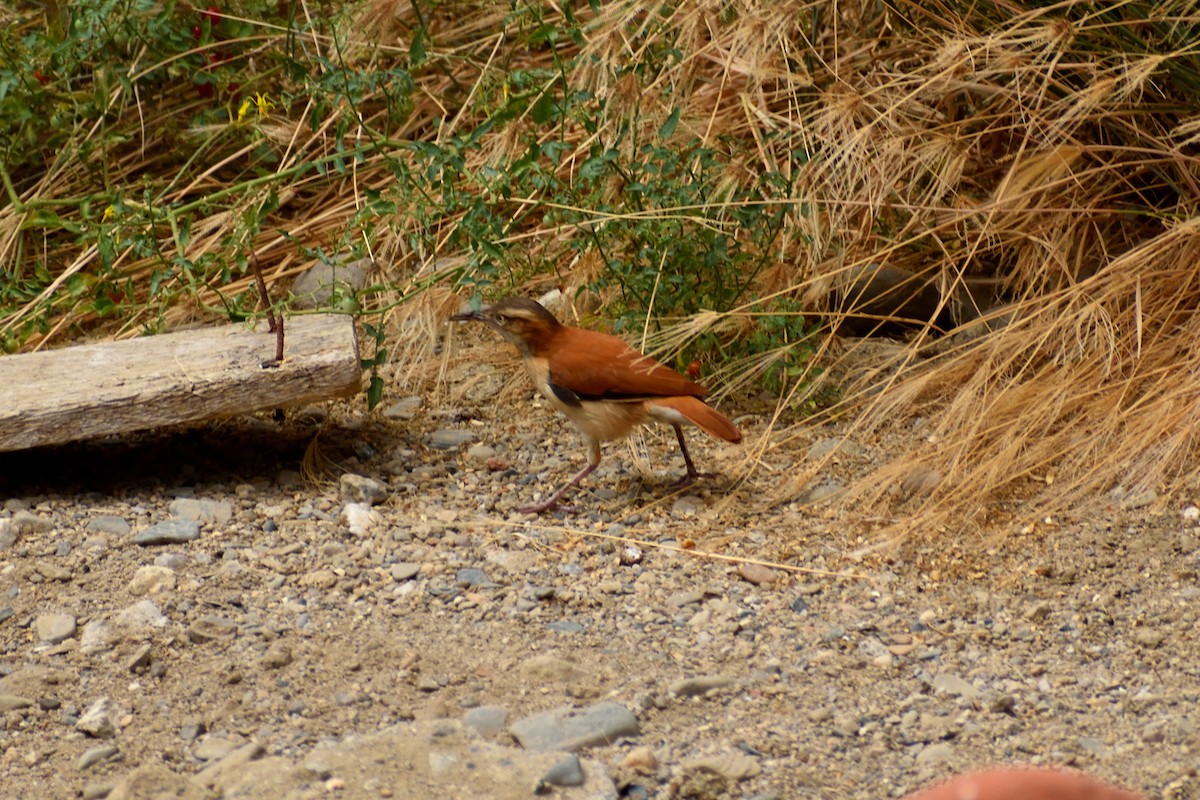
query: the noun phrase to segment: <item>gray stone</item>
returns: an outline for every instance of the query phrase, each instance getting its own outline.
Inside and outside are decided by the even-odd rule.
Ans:
[[[388,490],[385,485],[371,478],[347,472],[340,477],[339,482],[341,497],[344,502],[365,503],[375,506],[388,498]]]
[[[574,661],[563,659],[551,654],[539,654],[528,659],[521,663],[518,668],[519,674],[528,684],[542,686],[555,683],[562,684],[576,683],[590,679],[590,673]]]
[[[119,729],[118,721],[119,711],[108,698],[104,697],[92,704],[75,725],[76,729],[94,738],[112,738],[116,736]]]
[[[46,579],[52,581],[67,582],[71,580],[72,574],[69,569],[50,563],[45,562],[37,564],[36,571]]]
[[[903,478],[900,485],[901,491],[906,497],[913,497],[926,495],[932,492],[941,483],[943,476],[939,471],[926,465],[918,465]]]
[[[464,715],[462,720],[464,725],[483,737],[490,738],[497,736],[503,732],[507,719],[507,710],[502,707],[489,705],[484,705],[469,710]]]
[[[199,643],[231,639],[235,637],[238,629],[236,623],[226,618],[215,615],[207,615],[192,623],[187,630],[189,638],[194,642]]]
[[[303,309],[329,308],[334,305],[335,298],[353,298],[355,294],[365,286],[368,275],[373,263],[369,256],[355,260],[337,259],[332,263],[325,261],[318,261],[294,279],[291,289],[295,307]]]
[[[78,770],[83,771],[100,762],[114,759],[120,752],[119,747],[112,744],[96,746],[88,750],[81,756],[77,764]]]
[[[741,752],[728,752],[720,754],[705,756],[689,760],[682,765],[684,770],[708,772],[718,775],[730,782],[736,782],[760,775],[762,771],[761,766],[756,758]]]
[[[545,772],[539,782],[536,791],[544,791],[543,787],[552,786],[579,786],[586,782],[579,757],[574,754],[569,754],[558,761]]]
[[[87,528],[92,531],[117,535],[125,535],[129,533],[131,529],[129,522],[125,519],[119,516],[111,515],[102,515],[96,517],[89,521]]]
[[[267,669],[280,669],[292,663],[293,659],[293,654],[291,649],[285,641],[281,640],[275,640],[268,648],[260,662],[263,667]]]
[[[0,552],[8,550],[15,544],[17,537],[17,530],[11,519],[0,519]]]
[[[918,765],[930,766],[940,764],[951,759],[954,753],[953,749],[949,744],[941,743],[926,745],[917,755],[915,760]]]
[[[167,567],[154,565],[146,565],[138,568],[128,586],[128,591],[135,596],[139,596],[173,590],[176,585],[175,571]]]
[[[668,692],[673,695],[684,697],[703,695],[715,690],[734,684],[734,679],[726,676],[712,675],[708,676],[695,676],[674,681],[668,688]]]
[[[54,528],[52,520],[41,517],[29,510],[19,510],[14,513],[11,522],[17,533],[23,535],[49,532]]]
[[[468,430],[450,429],[440,429],[429,435],[427,439],[428,446],[433,449],[446,450],[452,450],[475,441],[478,437],[476,433]]]
[[[167,619],[158,608],[153,601],[146,599],[122,609],[115,617],[116,624],[126,628],[136,630],[148,628],[162,628],[166,626]]]
[[[798,500],[802,504],[815,504],[836,497],[845,491],[845,487],[839,482],[830,480],[822,482],[814,486],[810,487],[802,493]]]
[[[979,690],[974,686],[959,676],[947,673],[941,673],[933,677],[932,686],[935,693],[944,693],[975,700],[979,695]]]
[[[125,664],[126,670],[135,673],[140,672],[148,668],[151,662],[152,645],[148,643],[144,643],[130,656],[126,659]]]
[[[341,518],[350,532],[358,536],[365,536],[371,528],[381,523],[384,519],[370,504],[363,502],[348,502],[343,506]]]
[[[39,640],[52,644],[58,644],[74,635],[77,627],[76,617],[66,614],[52,613],[38,615],[35,622],[35,626]]]
[[[477,587],[493,585],[488,575],[482,570],[475,568],[464,568],[456,571],[456,580],[460,583],[464,584],[469,587]]]
[[[818,461],[833,454],[854,457],[863,456],[863,448],[858,444],[848,439],[828,437],[818,440],[809,446],[806,455],[807,461]]]
[[[169,511],[174,517],[204,522],[227,523],[232,519],[233,511],[231,503],[227,501],[204,498],[185,498],[174,499],[169,506]]]
[[[390,405],[382,411],[383,416],[392,419],[410,420],[415,417],[423,402],[421,397],[417,396],[409,396],[398,400]]]
[[[4,713],[30,707],[34,705],[35,701],[31,699],[15,695],[7,694],[0,694],[0,713]]]
[[[212,734],[199,743],[193,752],[194,757],[202,761],[217,761],[226,757],[235,751],[245,743],[240,739],[236,739],[220,734]]]
[[[400,562],[392,565],[390,572],[391,576],[395,581],[400,582],[406,581],[416,576],[420,571],[420,564]]]
[[[200,535],[199,524],[195,519],[170,519],[155,524],[135,534],[133,542],[141,546],[149,546],[182,543],[198,539]]]
[[[118,638],[118,634],[115,630],[113,625],[102,619],[93,619],[84,625],[80,637],[80,649],[82,653],[89,655],[110,650]]]
[[[482,462],[486,462],[497,455],[497,449],[488,445],[478,444],[470,447],[466,452],[467,457],[473,461]]]
[[[607,702],[580,709],[565,708],[533,715],[514,722],[509,729],[514,738],[527,750],[535,752],[546,752],[556,750],[572,752],[592,746],[609,744],[623,736],[633,736],[639,734],[639,727],[636,717],[623,705],[613,702]]]

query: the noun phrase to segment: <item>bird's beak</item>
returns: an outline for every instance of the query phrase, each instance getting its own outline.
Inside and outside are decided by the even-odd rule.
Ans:
[[[450,317],[450,321],[465,322],[488,322],[489,318],[486,314],[489,308],[483,308],[476,310],[466,307]]]

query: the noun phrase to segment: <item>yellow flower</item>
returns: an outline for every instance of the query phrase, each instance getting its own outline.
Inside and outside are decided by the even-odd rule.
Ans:
[[[276,105],[267,96],[261,93],[256,93],[254,102],[256,107],[259,120],[267,118]]]
[[[116,212],[113,205],[108,205],[103,212],[101,222],[106,223],[112,221],[116,216]]]
[[[235,123],[238,127],[244,124],[246,116],[252,104],[252,100],[249,98],[245,98],[241,103],[237,112]]]

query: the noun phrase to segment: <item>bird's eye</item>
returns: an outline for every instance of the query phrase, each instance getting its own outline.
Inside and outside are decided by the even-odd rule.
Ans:
[[[510,318],[507,314],[498,314],[496,318],[498,322],[502,324],[506,324],[509,322]]]

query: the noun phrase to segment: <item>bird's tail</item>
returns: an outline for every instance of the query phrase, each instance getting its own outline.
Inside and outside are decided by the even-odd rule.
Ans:
[[[738,428],[725,416],[696,397],[686,396],[655,398],[646,402],[650,415],[658,420],[674,424],[690,424],[698,427],[712,437],[734,443],[739,443],[742,439],[742,435]]]

